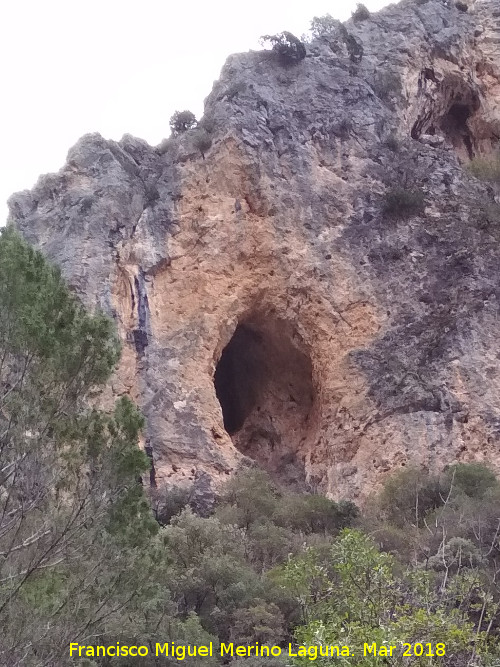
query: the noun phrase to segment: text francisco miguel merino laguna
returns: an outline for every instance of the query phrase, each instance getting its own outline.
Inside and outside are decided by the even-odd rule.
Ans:
[[[116,657],[121,656],[142,657],[150,655],[169,657],[181,661],[188,657],[201,656],[209,657],[214,655],[213,644],[201,645],[176,644],[175,642],[161,643],[156,643],[154,648],[146,646],[127,645],[118,643],[106,646],[93,646],[70,643],[69,651],[71,657],[102,657],[109,656]],[[307,658],[315,661],[319,656],[330,657],[350,656],[351,653],[348,646],[329,645],[305,645],[295,646],[289,643],[287,655]],[[255,656],[265,657],[274,656],[280,656],[283,650],[278,646],[269,646],[257,644],[248,646],[221,643],[216,652],[220,657],[237,655],[242,657]],[[364,643],[364,655],[392,656],[392,651],[397,647],[386,644]]]

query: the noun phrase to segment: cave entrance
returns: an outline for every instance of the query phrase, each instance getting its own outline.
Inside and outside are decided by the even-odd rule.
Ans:
[[[474,157],[473,142],[473,137],[467,122],[473,113],[473,109],[468,104],[456,102],[452,105],[447,113],[443,118],[441,122],[441,128],[444,134],[459,154],[465,154],[471,161]]]
[[[431,68],[425,68],[420,74],[418,85],[416,117],[411,132],[412,138],[419,140],[423,134],[442,136],[448,145],[452,146],[460,159],[465,162],[473,159],[478,151],[484,150],[484,143],[491,143],[493,132],[490,123],[481,115],[481,102],[477,87],[458,74],[449,74],[443,77]]]
[[[310,437],[315,393],[313,384],[311,360],[301,339],[289,323],[262,315],[246,319],[238,325],[230,341],[224,349],[216,368],[214,379],[215,391],[222,409],[224,426],[237,449],[272,474],[289,484],[303,487],[305,479],[304,463],[306,454],[306,444]]]

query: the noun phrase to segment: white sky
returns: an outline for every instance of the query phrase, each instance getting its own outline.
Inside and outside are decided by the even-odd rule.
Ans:
[[[347,20],[356,5],[356,0],[246,0],[87,0],[0,0],[0,135],[1,160],[0,173],[0,226],[7,217],[6,200],[13,192],[32,187],[40,174],[58,170],[64,163],[67,151],[83,134],[97,131],[107,138],[119,140],[125,132],[143,138],[154,145],[169,134],[168,120],[175,110],[191,109],[199,118],[203,109],[203,103],[229,54],[259,48],[258,37],[286,30],[299,36],[307,31],[311,18],[329,13],[340,20]],[[386,0],[365,0],[364,4],[373,12],[390,3]]]

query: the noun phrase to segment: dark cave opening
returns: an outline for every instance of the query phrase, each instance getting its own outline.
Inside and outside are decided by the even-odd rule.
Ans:
[[[466,163],[477,155],[490,152],[496,145],[495,128],[483,112],[479,88],[461,75],[451,73],[444,75],[429,68],[424,68],[419,76],[414,120],[411,131],[411,137],[419,141],[423,135],[436,135],[445,140],[446,144],[454,149],[460,161]],[[424,138],[422,143],[433,143]],[[440,141],[434,145],[441,145]]]
[[[245,325],[239,325],[230,341],[223,351],[215,372],[214,381],[217,397],[222,409],[225,430],[232,435],[241,429],[247,417],[250,413],[255,403],[259,385],[262,380],[258,376],[262,374],[263,366],[259,351],[261,342],[259,334]]]
[[[240,323],[222,353],[214,374],[214,386],[222,411],[224,426],[239,451],[270,472],[274,473],[286,482],[300,485],[305,479],[304,462],[313,420],[312,416],[315,397],[311,360],[300,337],[289,323],[262,315],[254,316]]]
[[[471,116],[473,111],[469,105],[464,103],[455,102],[441,121],[441,129],[451,142],[454,147],[458,149],[464,148],[470,160],[474,157],[473,144],[473,139],[468,125],[468,121]]]

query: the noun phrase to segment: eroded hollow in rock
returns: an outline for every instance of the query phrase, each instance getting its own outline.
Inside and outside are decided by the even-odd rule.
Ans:
[[[468,126],[468,120],[474,111],[468,104],[458,103],[454,103],[441,121],[441,129],[450,142],[459,153],[464,150],[470,160],[474,157],[473,138],[470,128]]]
[[[452,146],[461,160],[465,161],[473,159],[478,152],[487,152],[497,140],[491,124],[481,114],[481,104],[478,92],[469,82],[456,75],[449,75],[440,80],[432,68],[424,68],[419,79],[417,100],[418,110],[411,132],[411,137],[417,140],[424,134],[434,135],[439,134],[445,139],[446,143]]]
[[[288,323],[265,316],[254,316],[244,320],[238,325],[232,338],[223,351],[215,371],[214,382],[216,393],[222,409],[224,425],[237,449],[271,473],[277,475],[287,483],[302,485],[305,479],[304,465],[307,443],[311,435],[313,406],[315,401],[311,360],[301,339]]]

